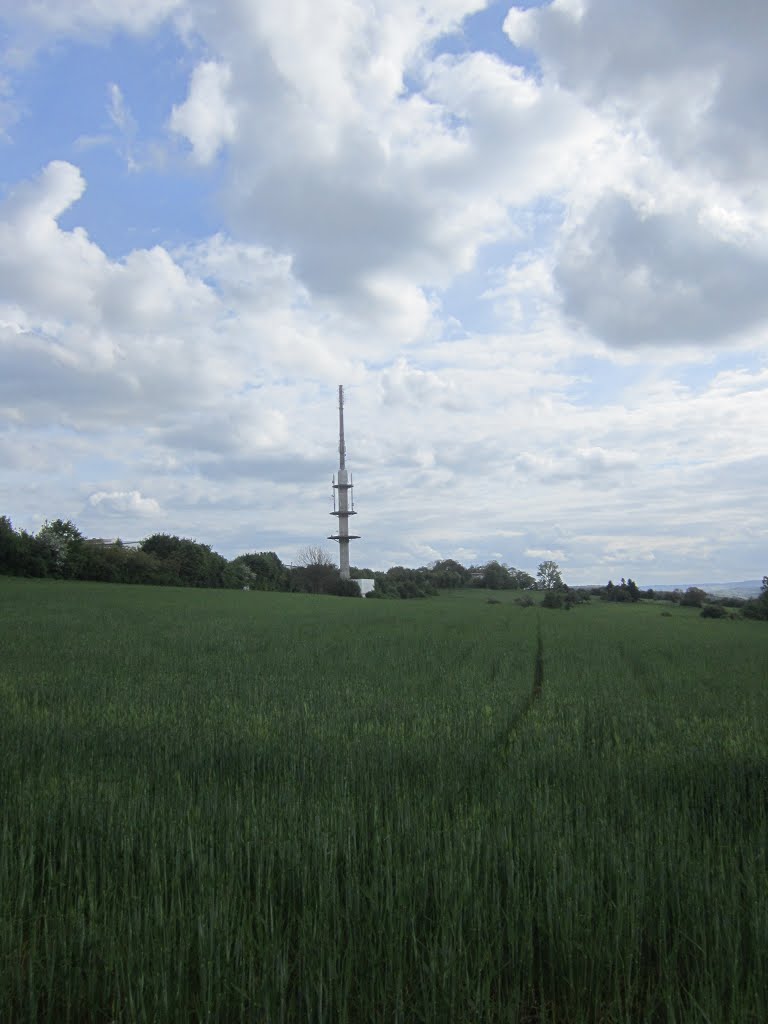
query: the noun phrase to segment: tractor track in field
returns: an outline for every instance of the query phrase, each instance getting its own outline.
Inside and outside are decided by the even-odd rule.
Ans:
[[[492,739],[487,756],[477,775],[473,775],[457,794],[458,799],[468,796],[480,787],[508,761],[516,735],[543,694],[544,676],[544,652],[540,618],[537,622],[537,639],[531,691]]]
[[[508,757],[516,733],[535,705],[541,698],[543,693],[544,673],[544,658],[543,641],[540,618],[537,622],[537,638],[532,687],[531,692],[523,704],[507,723],[494,742],[493,747],[499,750],[504,758]]]

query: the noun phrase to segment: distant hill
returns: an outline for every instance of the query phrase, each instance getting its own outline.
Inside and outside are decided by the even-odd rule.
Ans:
[[[696,587],[714,596],[731,596],[745,599],[759,596],[762,589],[762,580],[745,580],[747,581],[712,583],[690,583],[664,584],[653,584],[637,583],[641,590],[668,591],[678,590],[684,591],[690,587]],[[593,590],[606,584],[573,584],[574,586]]]
[[[739,582],[719,583],[709,583],[653,584],[649,586],[641,586],[641,589],[651,589],[660,591],[685,590],[689,587],[693,586],[715,596],[731,596],[743,598],[757,597],[761,593],[762,580],[748,580]]]

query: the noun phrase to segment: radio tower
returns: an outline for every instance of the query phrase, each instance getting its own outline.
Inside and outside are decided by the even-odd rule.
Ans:
[[[349,535],[349,516],[355,515],[352,482],[345,465],[346,453],[344,435],[343,405],[344,401],[343,386],[339,384],[339,471],[332,480],[332,488],[334,509],[331,514],[338,517],[338,533],[327,538],[338,541],[340,552],[340,574],[343,579],[350,579],[349,542],[354,539],[359,539],[358,535]]]

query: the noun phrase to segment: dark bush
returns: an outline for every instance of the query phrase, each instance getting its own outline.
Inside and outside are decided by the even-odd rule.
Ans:
[[[747,601],[742,609],[742,615],[746,618],[756,620],[768,620],[768,601],[759,599]]]
[[[708,618],[718,619],[726,617],[728,613],[723,606],[716,604],[711,604],[704,607],[701,612],[701,617]]]

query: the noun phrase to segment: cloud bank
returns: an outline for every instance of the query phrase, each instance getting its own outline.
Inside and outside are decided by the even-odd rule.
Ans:
[[[566,578],[600,581],[604,573],[721,579],[760,575],[766,535],[759,513],[766,499],[766,185],[762,173],[768,136],[760,104],[766,73],[759,40],[763,6],[649,2],[641,11],[624,0],[568,0],[499,12],[495,30],[475,17],[486,5],[465,0],[261,3],[150,0],[129,5],[0,2],[11,70],[0,91],[7,146],[37,130],[25,172],[4,179],[0,215],[0,457],[5,468],[4,508],[29,528],[46,516],[71,516],[96,535],[121,530],[129,537],[160,529],[196,536],[227,554],[272,546],[284,557],[325,535],[335,451],[335,385],[348,384],[349,456],[358,480],[359,562],[378,566],[442,556],[481,561],[494,556],[530,569],[541,552],[558,552]],[[118,56],[129,39],[137,76],[98,80],[100,119],[54,132],[29,95],[54,51],[86,65],[108,49]],[[130,231],[153,232],[152,218],[169,207],[182,229],[137,246]],[[159,74],[153,55],[161,44],[175,53],[174,73]],[[124,162],[116,175],[110,144]],[[201,209],[213,227],[199,231]]]

